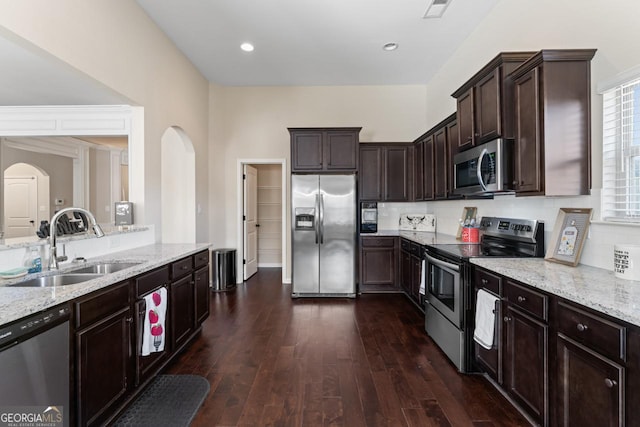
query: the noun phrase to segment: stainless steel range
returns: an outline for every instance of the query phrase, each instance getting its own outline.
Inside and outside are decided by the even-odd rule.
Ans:
[[[481,244],[442,244],[428,245],[426,249],[426,283],[425,328],[427,333],[446,354],[461,372],[468,372],[472,371],[474,302],[470,258],[477,257],[544,257],[544,223],[536,220],[490,217],[483,217],[480,224]]]

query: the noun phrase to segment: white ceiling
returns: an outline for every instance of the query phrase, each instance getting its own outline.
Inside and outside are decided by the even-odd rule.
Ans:
[[[453,0],[441,19],[422,19],[431,0],[145,0],[135,0],[211,82],[223,85],[376,85],[426,84],[499,0]],[[247,54],[238,48],[245,40],[255,44],[255,51]],[[390,41],[400,44],[396,51],[386,52],[381,47]]]
[[[223,85],[251,86],[256,85],[375,85],[426,84],[499,0],[453,0],[441,19],[422,19],[430,0],[135,0],[211,82]],[[32,45],[5,32],[0,32],[0,105],[44,105],[127,104],[128,100],[65,63]],[[242,52],[238,46],[246,40],[256,45],[253,53]],[[386,52],[381,47],[390,41],[400,44],[396,51]]]

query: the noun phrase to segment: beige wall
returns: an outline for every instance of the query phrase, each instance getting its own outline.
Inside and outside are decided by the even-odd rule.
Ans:
[[[190,136],[196,151],[196,198],[203,211],[197,217],[197,241],[208,241],[208,190],[207,186],[208,130],[208,82],[147,16],[135,2],[130,0],[95,0],[89,1],[65,0],[0,0],[0,27],[28,41],[131,100],[132,105],[144,106],[145,162],[145,190],[144,223],[157,225],[157,234],[160,229],[160,139],[165,130],[171,126],[179,126]]]
[[[288,127],[311,127],[362,126],[361,141],[412,141],[426,130],[426,99],[424,86],[358,86],[336,87],[222,87],[210,85],[210,180],[211,242],[218,247],[239,247],[236,236],[238,220],[237,204],[237,159],[267,159],[286,158],[288,171],[290,169]],[[286,245],[287,254],[290,260],[290,245]],[[285,278],[290,277],[290,263]]]

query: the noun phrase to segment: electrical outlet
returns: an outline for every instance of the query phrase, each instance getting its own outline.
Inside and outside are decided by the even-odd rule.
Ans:
[[[62,206],[64,203],[64,199],[60,198],[56,198],[54,202],[54,205],[57,206]]]

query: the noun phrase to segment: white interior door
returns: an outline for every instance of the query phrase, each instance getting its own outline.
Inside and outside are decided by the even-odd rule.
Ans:
[[[257,169],[249,165],[244,165],[244,210],[243,214],[244,224],[244,242],[243,246],[244,250],[244,281],[257,272],[258,259],[257,258],[258,247],[257,218]]]
[[[37,180],[35,176],[29,177],[4,177],[5,238],[32,236],[35,234],[38,216],[37,215]]]

